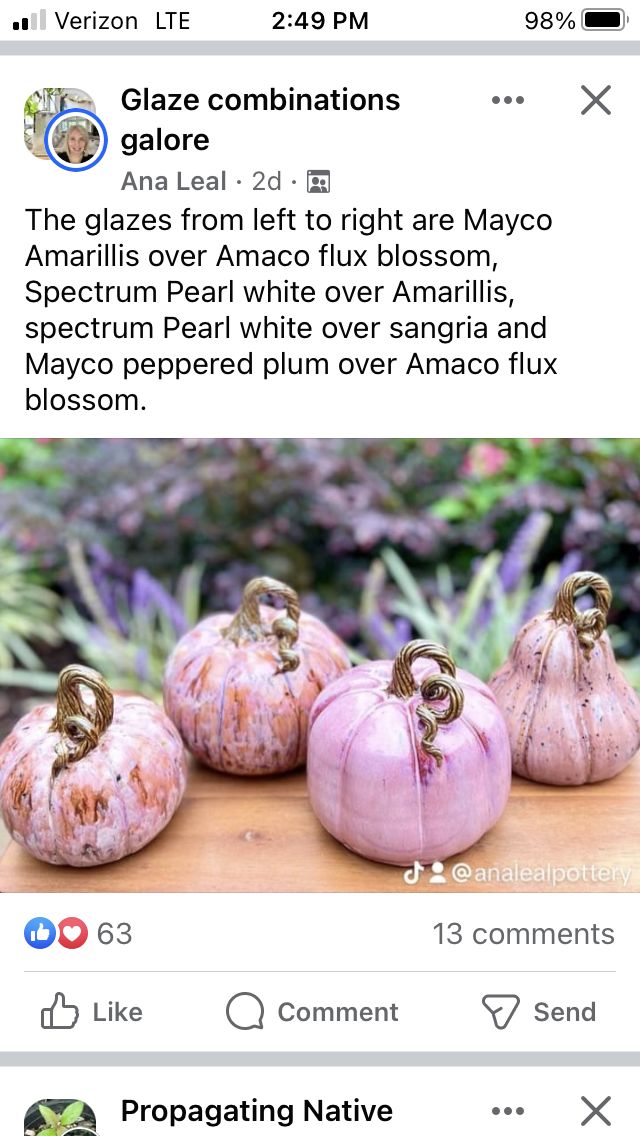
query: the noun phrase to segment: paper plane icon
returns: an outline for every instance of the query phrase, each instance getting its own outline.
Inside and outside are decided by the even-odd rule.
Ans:
[[[520,1003],[520,999],[518,995],[509,994],[511,995],[485,995],[482,999],[482,1003],[491,1015],[495,1027],[500,1030],[506,1029],[513,1017]]]

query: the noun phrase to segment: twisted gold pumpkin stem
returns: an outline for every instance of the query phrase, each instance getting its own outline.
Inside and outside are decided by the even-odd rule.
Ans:
[[[429,658],[436,662],[443,673],[454,677],[456,668],[452,658],[446,648],[439,644],[430,641],[417,639],[409,642],[400,649],[394,661],[388,692],[405,700],[411,698],[418,688],[411,669],[414,662],[421,658]]]
[[[439,725],[446,724],[461,716],[464,705],[464,695],[459,683],[455,681],[455,663],[447,650],[442,645],[424,640],[413,640],[400,649],[394,661],[388,693],[406,701],[416,693],[418,687],[411,670],[412,664],[419,658],[429,658],[437,663],[441,673],[429,676],[420,684],[420,694],[423,701],[416,707],[416,714],[424,729],[421,738],[421,747],[425,755],[433,757],[439,767],[443,762],[443,754],[435,743]],[[441,709],[428,705],[431,701],[440,702],[448,699],[448,705]]]
[[[578,640],[587,660],[596,643],[606,628],[608,614],[612,600],[612,592],[607,580],[596,573],[576,572],[566,578],[558,591],[554,605],[549,614],[555,621],[573,624],[576,630]],[[581,612],[576,609],[575,600],[578,593],[589,589],[594,595],[596,606]]]
[[[460,685],[452,678],[446,675],[433,675],[424,680],[419,690],[423,701],[416,709],[416,715],[425,728],[421,738],[421,746],[425,755],[433,757],[439,767],[444,759],[440,749],[434,744],[439,726],[450,723],[461,716],[464,706],[464,696]],[[443,710],[426,705],[430,700],[440,701],[448,699],[448,704]]]
[[[103,676],[93,669],[81,666],[68,666],[59,675],[56,699],[56,712],[48,732],[58,732],[62,738],[55,748],[56,757],[50,770],[52,782],[68,764],[78,762],[97,746],[98,742],[113,720],[114,706],[113,694]],[[90,691],[93,696],[93,703],[85,703],[82,694],[83,689]]]
[[[269,577],[259,577],[250,581],[245,587],[241,604],[230,625],[222,631],[222,635],[237,644],[244,639],[259,640],[274,634],[278,642],[278,652],[281,664],[277,673],[284,673],[295,670],[299,666],[300,658],[293,648],[299,633],[300,608],[298,594],[288,585]],[[261,621],[259,601],[263,595],[279,596],[284,600],[286,611],[275,619],[269,628],[265,628]]]

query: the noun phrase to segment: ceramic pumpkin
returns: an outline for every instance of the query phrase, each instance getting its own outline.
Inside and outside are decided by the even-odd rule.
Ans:
[[[345,646],[325,624],[313,616],[301,613],[297,593],[285,584],[268,577],[260,577],[248,582],[237,614],[221,613],[208,617],[181,639],[167,662],[164,686],[165,709],[176,725],[188,749],[204,764],[219,771],[243,775],[281,774],[305,763],[306,758],[308,715],[317,695],[350,666]],[[260,597],[267,594],[284,599],[285,610],[259,604]]]
[[[605,628],[612,595],[606,579],[594,573],[580,572],[572,574],[562,583],[552,609],[531,619],[520,632],[504,665],[493,677],[490,685],[506,719],[511,742],[514,772],[530,780],[555,785],[581,785],[611,778],[626,766],[640,747],[640,700],[619,669]],[[588,588],[594,594],[595,606],[585,611],[575,610],[576,593]]]
[[[142,848],[166,826],[180,803],[186,784],[186,755],[180,737],[162,709],[148,699],[135,694],[113,694],[102,676],[90,668],[70,665],[59,676],[56,705],[40,705],[24,716],[0,747],[0,807],[5,825],[14,839],[40,861],[86,868],[116,861]]]
[[[511,765],[507,730],[489,687],[473,676],[456,668],[447,650],[436,644],[416,639],[401,649],[395,660],[362,664],[340,678],[319,697],[312,710],[309,735],[308,782],[311,806],[323,827],[348,848],[370,859],[400,866],[444,860],[474,844],[499,820],[509,796]]]

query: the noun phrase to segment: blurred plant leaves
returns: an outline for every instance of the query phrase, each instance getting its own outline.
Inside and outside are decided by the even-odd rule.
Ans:
[[[13,551],[0,543],[0,670],[11,670],[16,663],[28,670],[39,670],[42,665],[36,649],[37,644],[58,645],[61,640],[58,616],[60,608],[59,597],[51,590],[40,583],[33,567],[32,560]]]
[[[82,1114],[84,1107],[84,1103],[80,1101],[75,1101],[66,1106],[60,1117],[60,1124],[66,1126],[70,1126],[78,1120]]]

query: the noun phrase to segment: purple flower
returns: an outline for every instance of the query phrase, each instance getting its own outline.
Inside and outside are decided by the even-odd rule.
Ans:
[[[186,619],[179,605],[162,584],[144,569],[137,569],[133,574],[130,597],[130,606],[132,615],[141,614],[146,616],[156,611],[161,612],[167,617],[177,635],[181,635],[187,630]]]
[[[572,573],[580,570],[582,561],[580,553],[576,551],[568,552],[558,566],[557,571],[552,578],[548,579],[533,592],[523,612],[522,623],[526,622],[534,616],[548,610],[552,607],[558,589],[563,580]]]
[[[136,675],[140,682],[144,683],[148,682],[150,677],[149,656],[149,651],[141,645],[136,652],[134,666]]]
[[[394,658],[398,652],[412,637],[412,632],[410,622],[404,618],[386,619],[380,612],[374,612],[364,620],[364,631],[368,640],[376,649],[376,656],[382,658]]]
[[[551,527],[551,516],[543,511],[535,511],[530,514],[519,528],[502,558],[498,574],[500,581],[506,593],[515,591],[526,575],[530,572]]]
[[[91,578],[99,598],[110,620],[121,634],[126,634],[126,626],[123,620],[118,600],[123,598],[123,584],[113,578],[99,567],[93,566],[91,570]],[[126,603],[126,589],[124,589],[124,598]]]

